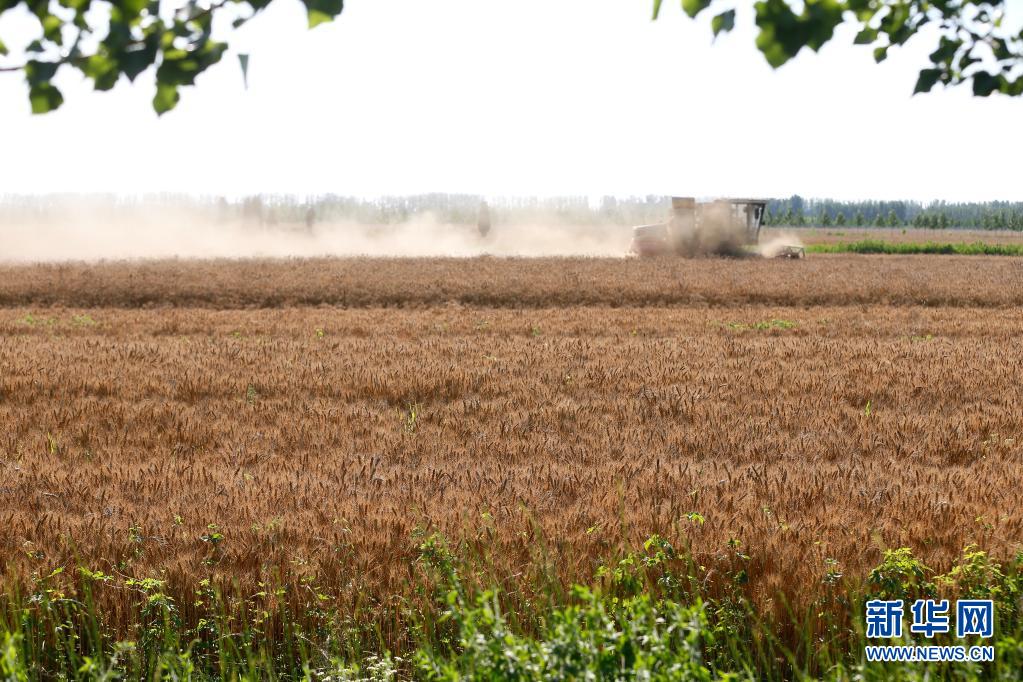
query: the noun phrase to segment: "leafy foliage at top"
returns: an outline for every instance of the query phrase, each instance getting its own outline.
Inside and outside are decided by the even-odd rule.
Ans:
[[[228,43],[213,39],[214,16],[230,17],[233,28],[238,28],[268,6],[272,0],[188,0],[184,5],[158,0],[116,0],[101,3],[90,0],[0,0],[0,17],[23,6],[37,19],[41,30],[41,36],[26,46],[22,60],[13,64],[5,63],[11,52],[0,35],[0,71],[12,72],[23,71],[29,86],[29,97],[33,113],[44,113],[60,107],[64,98],[52,79],[64,66],[76,69],[93,81],[96,90],[110,91],[122,76],[133,82],[144,72],[155,66],[156,92],[153,101],[154,110],[161,114],[175,107],[179,100],[179,87],[194,84],[197,77],[223,57]],[[306,8],[310,28],[329,21],[342,12],[344,0],[302,0]],[[243,70],[248,64],[242,55]]]
[[[902,45],[926,28],[937,27],[935,49],[929,56],[931,64],[920,71],[914,93],[928,92],[938,83],[950,86],[971,83],[974,95],[988,96],[996,92],[1017,96],[1023,93],[1023,31],[1014,34],[1003,27],[1008,0],[792,0],[759,0],[754,6],[756,24],[760,29],[756,44],[772,67],[780,67],[806,47],[816,51],[833,38],[835,29],[844,22],[855,22],[860,29],[854,40],[855,44],[872,46],[875,61],[886,60],[890,48]],[[731,7],[713,15],[711,26],[714,35],[733,29],[736,9]],[[682,10],[694,18],[715,4],[714,0],[681,0]],[[658,16],[662,1],[654,0],[654,18]]]
[[[194,85],[196,77],[223,58],[228,43],[213,38],[214,17],[226,17],[236,29],[264,9],[274,0],[189,0],[182,6],[162,0],[114,0],[102,3],[91,0],[0,0],[0,17],[19,8],[27,9],[39,21],[40,37],[29,44],[20,57],[13,57],[0,35],[0,72],[23,72],[29,87],[29,97],[33,113],[44,113],[62,106],[63,96],[52,80],[62,67],[77,69],[94,82],[96,90],[110,90],[123,75],[132,81],[155,66],[154,109],[161,114],[177,106],[180,86]],[[920,72],[915,92],[929,92],[936,84],[955,85],[970,82],[975,95],[984,96],[997,92],[1013,95],[1023,94],[1023,31],[1015,35],[1002,27],[1007,0],[761,0],[754,4],[758,47],[772,67],[780,67],[806,46],[816,51],[833,38],[836,27],[845,22],[856,22],[861,29],[853,42],[872,46],[876,62],[884,61],[891,47],[903,44],[927,26],[936,26],[938,42],[930,57],[931,64]],[[343,11],[343,0],[304,0],[310,28],[331,20]],[[710,24],[715,36],[734,29],[737,8],[717,8]],[[709,9],[716,0],[681,0],[682,9],[692,18]],[[243,75],[247,74],[248,56],[239,54]],[[660,13],[662,0],[654,0],[654,18]]]

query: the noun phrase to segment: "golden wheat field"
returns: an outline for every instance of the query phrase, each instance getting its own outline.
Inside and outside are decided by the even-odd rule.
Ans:
[[[247,595],[271,580],[314,582],[318,591],[353,611],[410,597],[409,563],[416,533],[437,531],[466,541],[510,587],[542,563],[567,580],[584,579],[615,546],[634,545],[655,532],[687,546],[711,574],[733,540],[751,557],[746,592],[760,605],[807,599],[834,562],[848,575],[863,575],[888,547],[910,546],[929,566],[944,567],[970,542],[1005,557],[1023,542],[1023,375],[1023,263],[1010,258],[830,256],[799,261],[504,260],[188,262],[12,267],[0,269],[0,544],[8,586],[58,567],[81,565],[119,575],[162,577],[172,594],[188,594],[204,579],[234,584]]]

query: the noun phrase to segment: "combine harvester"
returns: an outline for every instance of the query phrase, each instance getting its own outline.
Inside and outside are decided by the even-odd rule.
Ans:
[[[781,245],[771,249],[769,254],[758,250],[760,231],[767,201],[760,199],[724,199],[698,203],[694,198],[672,197],[672,215],[668,222],[633,227],[632,253],[641,256],[677,255],[687,257],[715,255],[738,256],[758,256],[795,259],[805,257],[805,248],[797,245]]]

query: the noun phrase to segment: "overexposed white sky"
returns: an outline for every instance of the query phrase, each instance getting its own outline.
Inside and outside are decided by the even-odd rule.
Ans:
[[[179,107],[159,119],[151,109],[152,73],[99,94],[73,70],[62,71],[57,80],[67,100],[59,112],[32,117],[22,77],[0,73],[0,193],[80,192],[229,194],[268,193],[369,195],[460,191],[487,195],[638,194],[801,196],[874,199],[1022,200],[1023,98],[972,98],[968,88],[911,97],[917,74],[934,44],[921,35],[876,66],[869,48],[850,45],[855,28],[846,26],[818,55],[806,51],[779,71],[771,70],[755,47],[751,4],[742,4],[736,30],[713,43],[707,21],[689,21],[674,3],[665,3],[660,20],[652,23],[647,0],[350,0],[336,22],[307,30],[304,8],[298,0],[281,0],[230,37],[231,52],[192,88],[183,88]],[[11,48],[34,38],[35,22],[8,16],[0,26],[0,33]],[[244,90],[236,53],[251,53],[249,88]],[[1023,0],[1009,0],[1018,18]]]

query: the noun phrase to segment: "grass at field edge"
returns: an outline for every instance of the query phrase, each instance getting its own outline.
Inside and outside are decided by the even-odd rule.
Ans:
[[[818,597],[807,612],[796,613],[783,605],[773,613],[758,613],[739,593],[752,559],[730,542],[731,567],[715,576],[713,592],[707,570],[657,535],[635,551],[621,552],[598,567],[590,585],[561,586],[542,568],[518,579],[511,594],[489,570],[487,558],[470,544],[454,547],[436,534],[419,536],[409,571],[427,600],[392,605],[407,634],[405,651],[393,652],[372,640],[380,625],[363,616],[342,616],[312,584],[306,585],[314,603],[298,612],[286,606],[282,587],[267,586],[262,594],[225,596],[205,581],[189,606],[167,595],[161,579],[117,577],[81,567],[63,577],[61,569],[35,578],[27,593],[6,592],[0,599],[0,679],[20,682],[38,679],[85,680],[389,680],[412,679],[449,680],[641,679],[654,680],[1023,680],[1023,640],[1020,621],[1023,553],[1001,564],[971,545],[947,574],[936,575],[905,549],[890,550],[866,578],[850,582],[834,566],[822,577]],[[866,599],[951,598],[992,599],[995,605],[995,637],[989,640],[953,640],[950,635],[927,639],[909,634],[898,640],[867,640],[862,619]],[[863,651],[868,644],[931,645],[993,645],[997,651],[994,663],[867,663]],[[111,633],[97,604],[100,590],[119,590],[136,619],[134,633]],[[185,606],[199,607],[206,615],[193,624],[183,620]],[[513,594],[522,590],[534,596],[523,605]]]
[[[848,253],[857,254],[914,255],[966,255],[1023,256],[1023,244],[989,244],[981,242],[965,243],[941,243],[935,242],[913,243],[886,242],[881,240],[863,240],[854,242],[810,245],[805,248],[808,253],[834,254]]]

